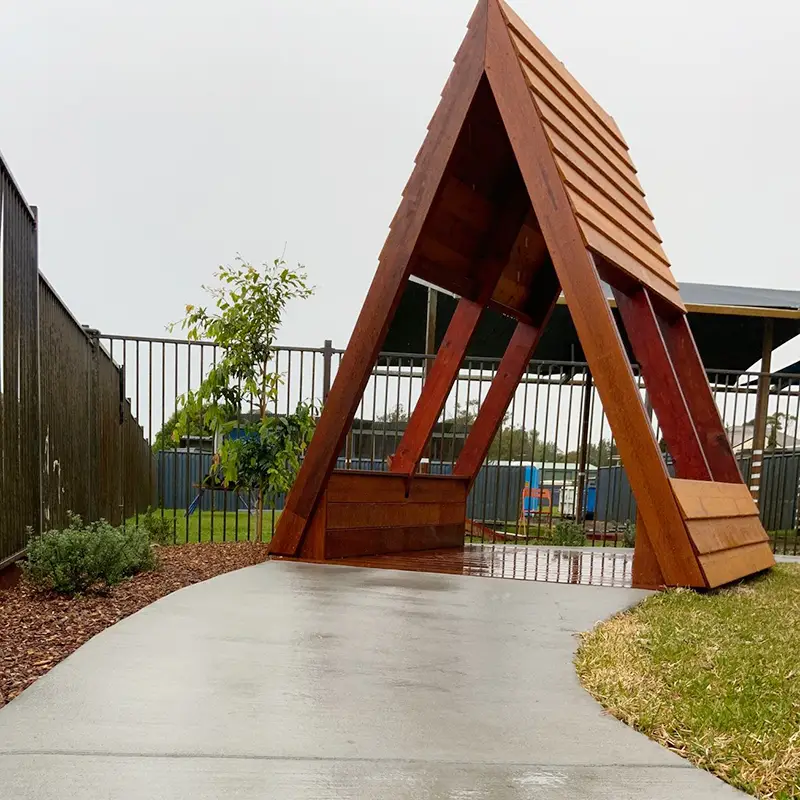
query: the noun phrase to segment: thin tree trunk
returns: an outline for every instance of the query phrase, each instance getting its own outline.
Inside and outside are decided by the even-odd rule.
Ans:
[[[260,543],[263,542],[263,516],[264,502],[263,491],[259,489],[257,503],[256,537],[256,541]]]
[[[265,357],[262,370],[262,381],[261,390],[259,398],[259,406],[260,420],[263,425],[266,418],[267,412],[267,402],[266,391],[267,373],[269,358]],[[263,526],[264,494],[263,489],[259,488],[258,494],[257,505],[256,538],[257,542],[263,543]]]

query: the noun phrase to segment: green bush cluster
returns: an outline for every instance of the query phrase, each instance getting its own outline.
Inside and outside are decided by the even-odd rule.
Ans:
[[[574,521],[562,520],[555,525],[551,538],[551,544],[554,546],[566,547],[571,546],[583,546],[585,543],[585,532],[582,525]]]
[[[31,537],[28,548],[27,562],[24,567],[27,578],[37,588],[70,595],[80,594],[91,590],[105,593],[112,586],[137,573],[154,569],[157,565],[157,556],[151,545],[150,534],[143,528],[115,528],[104,520],[86,524],[78,515],[70,515],[67,527],[62,530],[55,530]]]
[[[174,543],[174,514],[171,520],[158,511],[148,507],[147,512],[139,519],[139,524],[147,533],[152,543],[164,546]]]
[[[636,526],[635,522],[627,521],[624,526],[623,531],[623,543],[625,547],[635,547],[636,535]]]

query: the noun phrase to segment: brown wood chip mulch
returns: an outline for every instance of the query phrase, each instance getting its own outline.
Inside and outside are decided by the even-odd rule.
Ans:
[[[191,544],[160,548],[160,567],[155,571],[138,575],[116,586],[106,595],[89,595],[73,598],[38,592],[21,580],[17,586],[0,591],[0,707],[6,704],[41,676],[96,634],[154,601],[178,589],[230,571],[266,561],[268,545],[252,543],[214,543],[210,544]]]

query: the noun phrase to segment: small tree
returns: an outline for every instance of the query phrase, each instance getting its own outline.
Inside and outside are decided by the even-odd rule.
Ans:
[[[237,427],[242,433],[237,438],[224,438],[215,466],[226,485],[234,485],[257,494],[256,539],[263,541],[263,512],[265,498],[287,491],[295,478],[301,457],[312,435],[314,426],[313,409],[301,401],[293,415],[279,416],[268,411],[275,406],[282,377],[272,366],[276,337],[286,305],[292,300],[306,298],[313,294],[302,266],[293,271],[280,259],[258,268],[238,258],[238,265],[220,267],[216,275],[221,285],[215,288],[203,287],[214,300],[214,309],[187,305],[185,317],[180,324],[190,340],[210,340],[219,346],[224,355],[210,371],[197,391],[188,393],[183,399],[181,414],[173,435],[180,435],[200,415],[204,425],[215,432],[228,433]],[[237,421],[243,407],[256,408],[258,421],[241,424]]]

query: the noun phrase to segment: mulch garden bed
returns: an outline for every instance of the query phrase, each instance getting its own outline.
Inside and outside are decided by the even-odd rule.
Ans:
[[[96,634],[154,601],[176,590],[221,574],[266,561],[268,544],[238,543],[191,544],[159,548],[160,566],[156,571],[140,574],[112,588],[107,595],[88,595],[72,598],[38,592],[23,581],[10,588],[0,589],[0,707],[12,700],[31,684]]]

